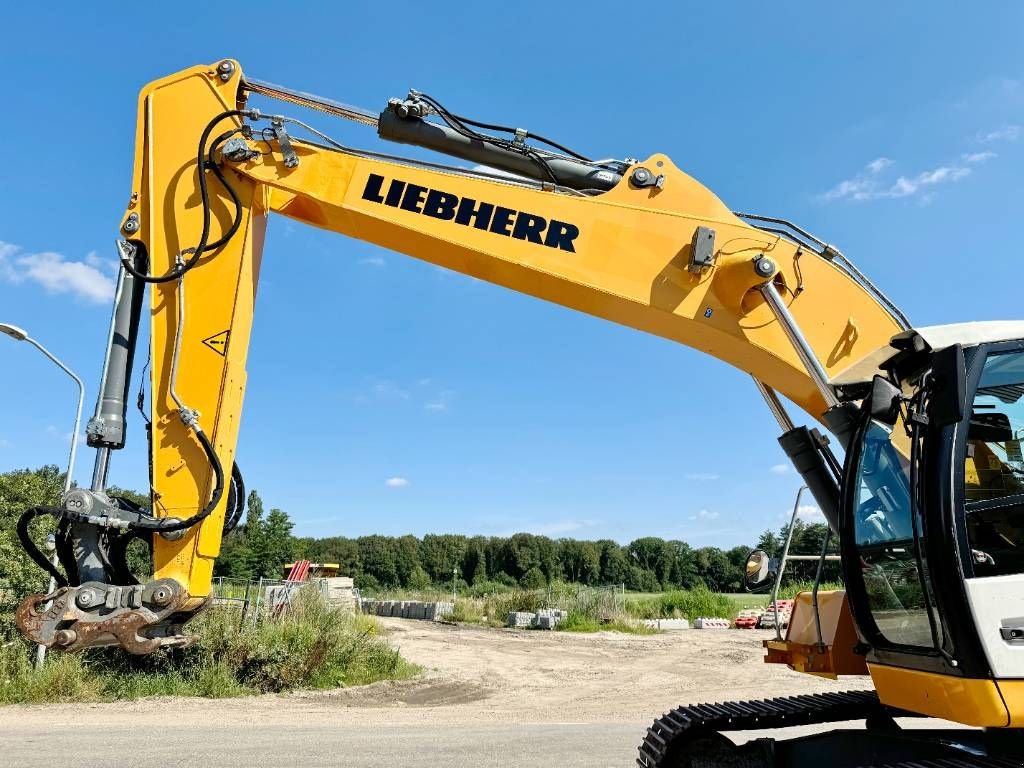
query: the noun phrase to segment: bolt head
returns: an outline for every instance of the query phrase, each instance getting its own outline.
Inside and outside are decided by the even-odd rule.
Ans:
[[[635,169],[632,175],[634,182],[641,184],[646,183],[650,178],[650,172],[645,168],[641,167],[636,169]]]
[[[93,605],[96,599],[96,595],[94,591],[90,589],[86,589],[79,592],[76,598],[76,601],[80,607],[87,608]]]
[[[761,257],[755,261],[754,267],[757,274],[762,277],[770,277],[775,271],[775,266],[772,260],[766,257]]]
[[[74,643],[77,639],[77,633],[73,630],[66,629],[62,630],[59,630],[54,633],[54,644],[61,647],[65,647]]]
[[[139,216],[133,212],[125,221],[121,229],[126,233],[131,234],[137,232],[140,227]]]

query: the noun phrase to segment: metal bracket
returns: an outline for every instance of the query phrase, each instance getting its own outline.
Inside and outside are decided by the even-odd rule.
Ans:
[[[637,188],[648,188],[653,187],[659,189],[664,188],[665,178],[665,174],[654,175],[648,168],[641,166],[637,166],[633,171],[630,177],[630,181],[633,186]]]
[[[696,229],[693,240],[688,269],[692,273],[702,273],[713,266],[715,255],[714,251],[715,235],[715,229],[701,226]]]
[[[35,643],[68,651],[77,651],[92,647],[118,645],[133,654],[148,654],[162,647],[179,647],[189,644],[190,638],[182,634],[177,624],[164,627],[161,623],[180,610],[189,596],[174,580],[164,579],[142,585],[120,586],[88,581],[78,587],[64,587],[50,594],[31,594],[20,603],[16,611],[16,624]]]
[[[222,153],[223,157],[231,162],[240,163],[256,159],[260,156],[260,152],[249,146],[244,138],[235,137],[226,141],[223,146]]]
[[[288,168],[296,168],[299,164],[299,158],[295,152],[284,124],[281,120],[276,118],[271,121],[272,130],[281,148],[285,167]]]

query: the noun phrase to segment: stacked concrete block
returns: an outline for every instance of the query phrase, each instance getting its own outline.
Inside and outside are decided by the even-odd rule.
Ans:
[[[512,612],[508,614],[506,625],[512,628],[528,628],[532,626],[536,620],[537,614],[530,612]]]
[[[451,615],[454,611],[454,603],[450,602],[446,602],[424,603],[424,614],[423,619],[431,621],[439,621],[446,617]]]
[[[454,604],[449,602],[394,601],[363,599],[360,602],[360,610],[365,614],[378,616],[437,621],[453,612]]]
[[[688,620],[684,619],[652,619],[642,621],[642,624],[647,627],[664,631],[671,631],[686,630],[690,629],[690,624]]]
[[[351,577],[326,577],[314,579],[313,582],[320,591],[326,602],[333,606],[338,606],[354,610],[356,601],[354,585]]]
[[[540,609],[536,615],[534,626],[539,629],[551,630],[555,629],[560,622],[566,618],[567,612],[561,609]]]

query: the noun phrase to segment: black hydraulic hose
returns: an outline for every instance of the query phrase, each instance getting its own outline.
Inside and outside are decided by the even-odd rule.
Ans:
[[[50,507],[34,507],[25,511],[20,517],[17,524],[17,535],[22,546],[32,560],[52,578],[59,587],[68,587],[68,580],[38,548],[32,540],[28,528],[29,524],[37,517],[46,514],[61,514],[63,509]]]
[[[245,495],[245,486],[243,477],[239,467],[235,461],[232,467],[231,484],[229,496],[228,510],[225,515],[223,535],[227,535],[236,529],[244,513],[246,500]]]
[[[187,529],[202,521],[211,514],[223,496],[225,488],[225,478],[222,465],[214,450],[210,440],[202,430],[197,428],[195,432],[197,438],[206,454],[215,475],[215,485],[209,501],[201,511],[187,519],[163,518],[154,518],[133,523],[133,527],[162,532],[170,532]]]
[[[128,258],[122,258],[121,262],[127,272],[137,279],[147,284],[154,284],[170,282],[175,280],[195,266],[205,251],[219,248],[232,237],[240,225],[242,216],[242,208],[239,198],[224,176],[217,164],[207,159],[207,143],[214,128],[219,122],[229,117],[246,116],[249,112],[242,110],[229,110],[219,114],[208,123],[201,136],[198,149],[197,172],[203,211],[203,229],[198,243],[191,251],[189,259],[182,265],[174,265],[162,276],[151,276],[138,272]],[[211,212],[206,173],[207,169],[212,171],[228,192],[235,207],[235,214],[232,224],[224,235],[213,243],[208,243],[211,218]]]
[[[592,160],[556,142],[530,131],[525,131],[525,137],[535,140],[548,145],[574,158],[583,162],[593,162]],[[515,133],[516,129],[509,127],[485,123],[477,121],[457,115],[451,115],[456,119],[466,124],[485,129]]]
[[[470,129],[462,123],[461,119],[451,113],[438,102],[428,95],[420,93],[419,97],[435,110],[435,111],[448,126],[457,132],[470,139],[492,144],[508,151],[522,154],[533,160],[550,177],[551,181],[557,184],[558,180],[543,156],[535,150],[498,137],[486,135]]]

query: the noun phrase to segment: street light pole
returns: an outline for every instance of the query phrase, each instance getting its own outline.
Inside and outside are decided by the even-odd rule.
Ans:
[[[71,438],[71,442],[63,489],[65,495],[70,491],[72,483],[77,451],[78,438],[84,401],[84,385],[81,379],[70,369],[39,342],[33,338],[23,328],[5,323],[0,323],[0,332],[16,341],[27,341],[74,380],[78,387],[78,397],[75,420]],[[36,655],[36,667],[40,668],[45,660],[46,646],[38,644]],[[47,548],[51,553],[51,561],[56,567],[58,563],[55,551],[55,544],[52,534],[48,537]],[[48,594],[54,592],[56,588],[56,580],[51,576],[48,587]]]

